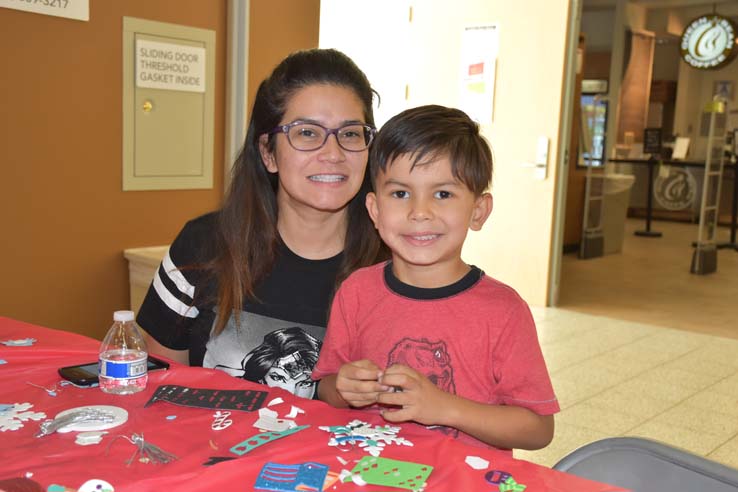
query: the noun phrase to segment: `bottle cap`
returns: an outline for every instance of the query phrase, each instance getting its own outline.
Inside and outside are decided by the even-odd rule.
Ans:
[[[114,314],[114,321],[125,322],[133,321],[134,319],[134,312],[129,310],[121,310],[119,311],[115,311]]]

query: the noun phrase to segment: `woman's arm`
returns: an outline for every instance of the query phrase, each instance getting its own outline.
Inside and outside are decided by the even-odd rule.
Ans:
[[[151,336],[144,330],[142,330],[148,349],[148,353],[159,355],[170,359],[174,361],[185,365],[189,365],[189,350],[174,350],[162,345]]]

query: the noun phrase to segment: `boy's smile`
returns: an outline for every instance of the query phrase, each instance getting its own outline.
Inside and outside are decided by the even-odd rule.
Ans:
[[[452,175],[450,159],[446,156],[412,167],[414,155],[402,154],[388,164],[386,171],[378,173],[375,185],[376,192],[368,194],[366,202],[369,213],[382,238],[393,252],[393,270],[398,279],[410,285],[428,288],[445,286],[457,281],[469,271],[469,267],[461,260],[461,251],[468,229],[479,230],[491,212],[492,200],[488,192],[478,197],[462,182]]]

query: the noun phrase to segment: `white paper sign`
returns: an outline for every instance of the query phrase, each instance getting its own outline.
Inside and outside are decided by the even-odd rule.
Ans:
[[[489,25],[487,26],[468,27],[463,30],[461,51],[460,96],[460,108],[481,125],[492,123],[494,98],[495,72],[496,59],[499,51],[499,37],[497,25]]]
[[[686,137],[677,137],[675,141],[673,150],[672,155],[672,160],[678,160],[685,159],[688,151],[690,142],[690,138]]]
[[[145,40],[136,40],[136,87],[195,92],[205,92],[205,74],[206,52],[205,48],[185,45],[157,42]]]
[[[0,7],[2,7],[53,16],[61,17],[85,21],[89,21],[89,0],[0,0]]]

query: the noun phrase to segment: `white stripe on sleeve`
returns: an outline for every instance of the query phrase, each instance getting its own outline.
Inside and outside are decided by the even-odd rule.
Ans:
[[[168,250],[162,261],[163,267],[168,276],[177,287],[180,292],[187,294],[190,298],[194,298],[194,286],[190,284],[180,271],[174,264],[171,258]]]
[[[171,294],[170,292],[163,283],[158,273],[154,276],[153,283],[154,288],[162,301],[171,309],[181,316],[191,318],[195,318],[200,314],[196,307],[187,305]]]
[[[196,318],[200,313],[195,306],[189,306],[175,297],[161,280],[160,273],[157,271],[154,275],[154,289],[164,304],[176,313],[187,318]],[[173,270],[174,264],[167,253],[162,262],[167,273],[179,290],[187,294],[191,297],[195,292],[195,288],[187,282],[182,273],[177,270]],[[179,284],[176,277],[182,278]],[[171,272],[178,274],[173,276]],[[183,282],[185,290],[183,290]]]

